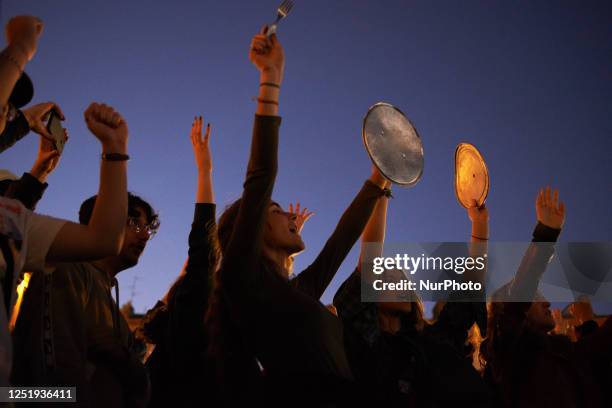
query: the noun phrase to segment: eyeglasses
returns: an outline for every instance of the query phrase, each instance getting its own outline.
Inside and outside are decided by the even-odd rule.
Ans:
[[[128,225],[135,233],[139,233],[144,230],[147,235],[149,240],[153,238],[157,231],[159,224],[155,221],[150,224],[144,226],[140,224],[137,218],[133,217],[128,217]]]

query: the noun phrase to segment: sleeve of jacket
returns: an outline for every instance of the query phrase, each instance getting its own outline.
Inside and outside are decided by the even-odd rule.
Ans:
[[[281,118],[276,116],[265,116],[255,115],[249,162],[240,205],[226,251],[222,261],[221,271],[224,284],[229,293],[236,291],[248,293],[259,280],[260,276],[259,259],[262,251],[264,227],[268,209],[270,204],[278,167],[278,136]]]
[[[12,121],[7,123],[5,128],[0,137],[0,153],[6,150],[11,147],[17,142],[29,133],[30,130],[29,125],[22,111],[18,111],[17,117]]]
[[[18,180],[12,181],[5,194],[6,197],[17,199],[19,201],[27,208],[34,211],[37,204],[40,200],[48,185],[47,183],[42,183],[35,177],[28,173],[24,173],[22,177]]]
[[[343,214],[334,231],[313,263],[298,275],[292,282],[296,287],[316,299],[320,298],[335,275],[338,269],[362,233],[378,201],[384,194],[383,190],[368,180],[364,185]]]
[[[338,312],[339,317],[345,326],[351,327],[351,333],[357,333],[371,348],[380,336],[380,329],[378,323],[378,313],[376,303],[372,302],[361,302],[361,287],[362,283],[361,276],[358,267],[340,287],[333,298],[333,303]]]
[[[193,353],[204,341],[203,323],[209,296],[211,275],[216,265],[216,241],[215,204],[205,203],[199,203],[195,205],[194,218],[189,236],[189,254],[184,276],[176,288],[176,292],[168,307],[170,318],[169,333],[174,363],[181,367],[188,363]]]
[[[515,335],[520,332],[533,299],[537,291],[540,279],[544,273],[554,254],[554,245],[561,231],[560,229],[554,229],[538,223],[534,229],[532,242],[527,249],[507,294],[509,302],[504,302],[503,322],[504,329],[508,335]]]

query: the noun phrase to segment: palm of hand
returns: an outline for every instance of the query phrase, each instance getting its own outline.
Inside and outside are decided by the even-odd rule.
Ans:
[[[536,200],[536,210],[537,220],[541,223],[552,228],[559,229],[563,226],[565,218],[565,207],[563,203],[558,200],[558,190],[555,190],[552,196],[550,187],[540,190],[540,191]]]
[[[289,213],[295,215],[295,222],[298,232],[301,232],[304,226],[305,222],[313,216],[315,212],[309,212],[307,208],[303,208],[300,212],[300,204],[298,201],[295,206],[291,202],[289,205]]]
[[[202,117],[200,116],[195,118],[192,127],[190,136],[192,144],[195,159],[197,167],[202,170],[211,171],[212,169],[212,159],[209,147],[210,129],[210,124],[207,124],[204,136],[202,136]]]

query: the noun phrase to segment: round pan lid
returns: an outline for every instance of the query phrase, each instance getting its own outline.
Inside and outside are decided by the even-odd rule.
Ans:
[[[383,175],[393,183],[405,186],[413,186],[419,181],[423,173],[424,161],[424,154],[421,139],[415,128],[409,120],[399,109],[388,103],[380,102],[370,107],[363,121],[362,135],[365,147],[372,161]]]
[[[459,202],[463,207],[467,208],[474,207],[474,200],[479,208],[484,203],[487,197],[489,189],[489,176],[487,167],[483,157],[476,147],[468,143],[460,143],[457,147],[455,153],[455,188],[456,196]]]

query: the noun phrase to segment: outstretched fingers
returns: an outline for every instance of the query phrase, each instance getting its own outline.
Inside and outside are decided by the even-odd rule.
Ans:
[[[210,137],[211,125],[210,123],[207,123],[206,130],[205,128],[204,143],[206,143],[207,144],[209,140]],[[201,116],[200,119],[201,121]],[[201,124],[200,125],[201,127]]]

